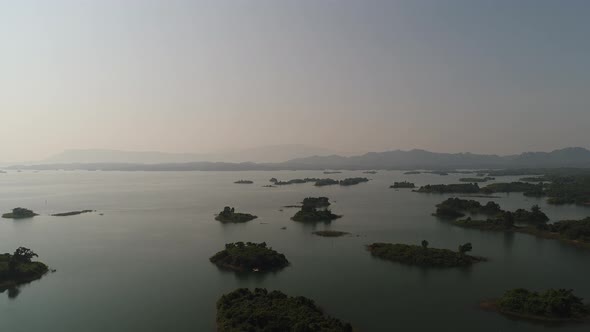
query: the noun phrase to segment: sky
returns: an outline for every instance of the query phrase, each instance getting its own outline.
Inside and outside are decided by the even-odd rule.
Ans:
[[[417,148],[440,152],[515,153],[525,151],[545,151],[568,146],[590,146],[590,1],[500,0],[380,0],[267,0],[202,1],[146,0],[56,0],[50,1],[0,0],[0,161],[38,160],[68,149],[107,149],[202,153],[279,144],[304,144],[336,150],[359,152]]]

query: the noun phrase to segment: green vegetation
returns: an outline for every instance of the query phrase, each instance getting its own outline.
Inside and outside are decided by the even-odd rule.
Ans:
[[[222,222],[231,222],[236,223],[247,222],[255,219],[258,217],[253,215],[245,213],[236,213],[234,208],[232,207],[226,206],[223,211],[222,211],[217,215],[215,219]]]
[[[286,181],[280,181],[275,178],[270,178],[270,182],[276,185],[281,185],[300,184],[312,182],[316,182],[321,180],[323,179],[315,178],[314,178],[294,179]]]
[[[545,195],[543,184],[535,184],[524,182],[513,182],[509,183],[498,183],[490,184],[482,188],[482,192],[487,193],[497,193],[502,192],[506,193],[513,192],[522,192],[526,196],[535,196],[537,197]]]
[[[423,186],[418,189],[417,192],[424,193],[479,193],[480,189],[477,183],[468,183],[464,184],[449,184],[427,185]]]
[[[303,200],[302,205],[305,206],[311,206],[317,208],[321,208],[330,206],[331,204],[328,197],[307,197]]]
[[[547,202],[551,204],[569,204],[590,205],[590,176],[586,175],[579,175],[575,176],[550,176],[551,183],[547,184],[545,191],[549,198]]]
[[[468,243],[459,247],[459,252],[455,252],[447,249],[428,248],[428,241],[423,240],[420,246],[415,245],[380,243],[374,243],[368,246],[368,249],[372,255],[384,259],[405,264],[432,267],[458,267],[469,266],[475,263],[487,260],[484,258],[464,254],[472,249],[471,244]]]
[[[550,289],[540,292],[535,292],[521,288],[508,290],[499,300],[482,304],[500,312],[506,314],[534,320],[557,321],[571,321],[580,320],[586,318],[590,315],[590,306],[583,303],[582,298],[575,296],[572,290],[560,289]]]
[[[210,261],[218,266],[238,271],[269,271],[281,269],[289,265],[288,261],[284,255],[272,249],[267,247],[266,243],[238,242],[236,243],[230,243],[225,245],[225,249],[217,253],[209,259]]]
[[[530,211],[522,209],[517,209],[514,213],[514,219],[516,222],[532,224],[537,225],[546,223],[549,219],[546,214],[541,211],[538,205],[533,205]]]
[[[477,201],[457,198],[448,198],[448,199],[438,204],[437,209],[434,215],[439,217],[450,218],[455,218],[465,216],[464,212],[476,214],[498,215],[503,212],[499,205],[496,203],[491,201],[483,205]]]
[[[347,186],[354,185],[365,182],[368,182],[369,180],[368,178],[360,177],[356,177],[354,178],[347,178],[343,180],[341,180],[339,184],[342,186]]]
[[[291,219],[295,221],[308,222],[312,222],[329,221],[342,217],[334,214],[329,210],[326,207],[330,205],[328,198],[324,197],[320,197],[316,198],[312,197],[307,197],[309,198],[304,199],[303,204],[300,211],[297,212]]]
[[[551,224],[541,225],[538,228],[545,231],[559,234],[561,238],[568,240],[586,243],[590,243],[590,217],[580,220],[565,220],[556,222]]]
[[[218,331],[223,332],[258,331],[270,331],[300,332],[307,331],[330,332],[352,332],[351,325],[326,315],[312,300],[304,297],[291,297],[279,291],[273,291],[269,292],[265,289],[256,288],[253,292],[245,288],[241,288],[222,296],[217,303],[217,315],[216,319]]]
[[[519,180],[519,181],[526,182],[547,182],[550,180],[545,176],[537,176],[535,177],[524,177],[520,179]]]
[[[460,178],[459,181],[464,182],[474,183],[475,182],[486,182],[491,180],[495,180],[495,178],[493,177],[478,177],[474,178],[472,177],[470,178]]]
[[[351,233],[338,231],[329,230],[325,230],[323,231],[317,231],[313,232],[313,234],[324,237],[338,237],[350,234]]]
[[[38,215],[31,210],[23,208],[17,207],[19,208],[14,208],[11,213],[6,213],[2,215],[3,218],[14,219],[19,219],[30,218]]]
[[[415,184],[407,181],[404,181],[400,182],[394,182],[394,184],[389,187],[391,188],[415,188]]]
[[[94,212],[94,210],[82,210],[78,211],[74,211],[62,213],[52,214],[52,216],[70,216],[77,215],[81,214]]]
[[[336,180],[328,178],[324,179],[320,179],[317,181],[316,181],[314,185],[320,187],[322,186],[335,185],[339,184],[340,182]]]
[[[236,184],[251,184],[254,182],[250,180],[239,180],[234,182]]]
[[[40,278],[49,270],[45,264],[40,262],[33,262],[32,259],[39,256],[28,248],[20,247],[12,254],[6,253],[0,255],[0,290],[2,290],[17,286]]]

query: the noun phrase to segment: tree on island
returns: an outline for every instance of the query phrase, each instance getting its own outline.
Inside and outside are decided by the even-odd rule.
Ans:
[[[423,240],[421,243],[422,247],[426,249],[427,247],[428,249],[429,242],[427,240]]]
[[[509,211],[505,211],[502,216],[502,218],[503,224],[506,229],[510,229],[510,228],[514,227],[514,215],[513,213]]]
[[[470,243],[465,243],[467,244],[459,245],[458,249],[459,253],[461,253],[463,255],[470,251],[472,251],[472,244]]]

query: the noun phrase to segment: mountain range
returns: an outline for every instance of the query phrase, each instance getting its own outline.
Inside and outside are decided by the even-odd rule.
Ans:
[[[356,156],[327,155],[296,158],[281,162],[268,162],[264,163],[244,162],[240,163],[199,161],[195,162],[175,162],[173,157],[170,162],[162,163],[108,161],[84,162],[57,162],[59,159],[52,159],[57,161],[24,165],[13,165],[6,169],[34,169],[39,170],[66,169],[145,171],[188,171],[199,170],[203,171],[258,170],[308,170],[341,169],[357,170],[364,169],[464,169],[489,168],[555,168],[559,167],[590,168],[590,151],[580,147],[571,147],[547,152],[527,152],[515,155],[504,156],[484,154],[462,153],[439,153],[416,149],[407,151],[400,150],[380,152],[372,152]]]

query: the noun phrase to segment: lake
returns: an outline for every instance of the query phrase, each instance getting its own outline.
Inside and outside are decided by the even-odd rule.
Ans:
[[[359,171],[345,171],[341,174],[325,175],[320,171],[174,172],[11,171],[0,175],[0,213],[19,206],[31,209],[42,215],[31,219],[19,220],[0,219],[0,252],[11,252],[19,246],[31,248],[39,254],[39,259],[58,271],[20,288],[18,293],[0,293],[0,316],[3,332],[42,331],[46,332],[81,331],[215,331],[215,303],[221,295],[239,287],[278,289],[290,295],[302,295],[312,299],[329,314],[348,322],[360,331],[540,331],[548,328],[480,310],[477,305],[481,300],[500,296],[506,289],[522,287],[538,290],[549,288],[573,288],[576,294],[590,301],[590,250],[576,248],[563,243],[522,234],[491,233],[454,227],[431,216],[437,204],[451,195],[420,194],[407,189],[394,190],[388,187],[395,181],[408,180],[417,184],[457,183],[462,174],[443,176],[431,174],[404,175],[402,171],[381,171],[376,174],[363,174]],[[407,266],[373,258],[363,246],[375,242],[419,244],[425,238],[431,247],[454,249],[467,241],[473,244],[473,254],[487,257],[491,260],[465,269],[429,269]],[[292,265],[277,273],[241,275],[219,269],[207,260],[227,243],[237,241],[265,242],[288,258]],[[344,217],[329,224],[303,224],[289,220],[297,209],[282,207],[300,203],[306,196],[326,196],[331,199],[333,212]],[[521,194],[500,194],[495,200],[504,209],[528,208],[537,203],[552,220],[588,217],[590,209],[576,206],[549,206],[541,199],[525,197]],[[339,178],[369,176],[370,182],[347,187],[336,186],[314,187],[312,183],[264,188],[271,176],[281,180],[309,177]],[[227,205],[236,207],[236,211],[256,214],[259,218],[245,224],[221,224],[213,216]],[[310,233],[324,229],[346,231],[354,235],[338,238],[323,238]],[[65,217],[52,217],[47,214],[93,208],[96,213]],[[572,325],[558,330],[587,331],[588,326]],[[497,182],[514,181],[520,177],[498,177]],[[254,184],[233,184],[240,179],[254,180]],[[491,199],[475,198],[483,203]]]

